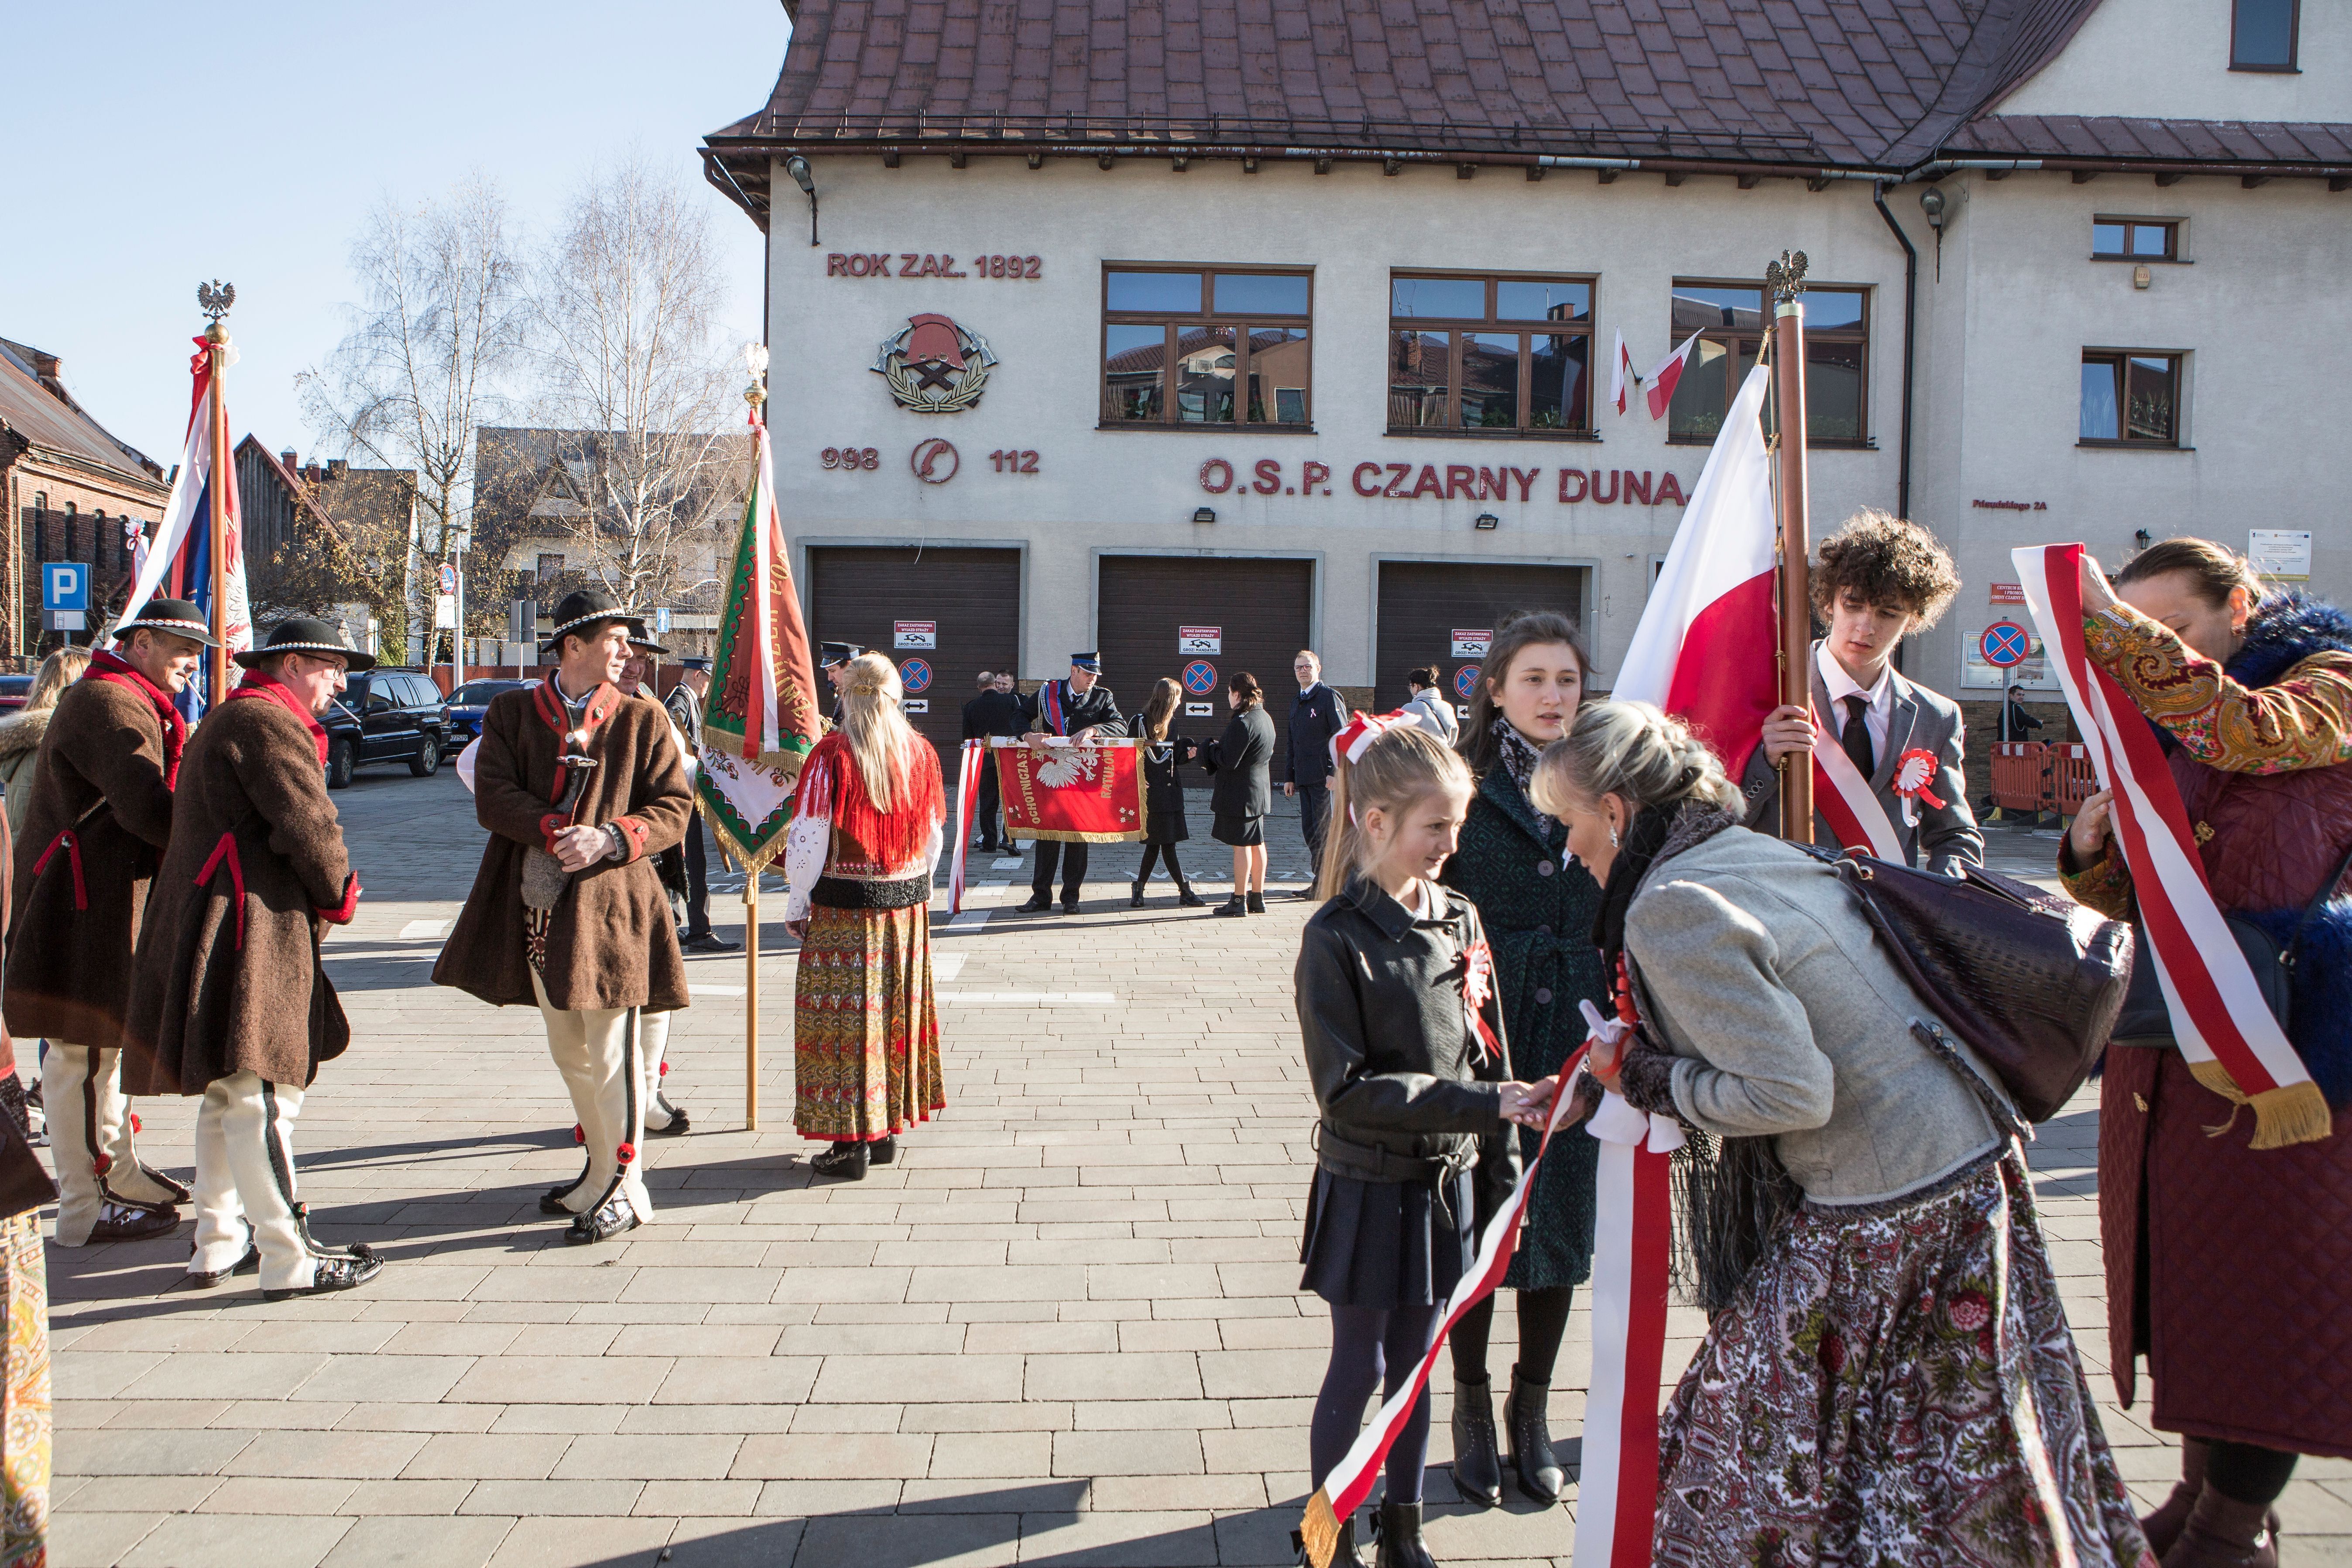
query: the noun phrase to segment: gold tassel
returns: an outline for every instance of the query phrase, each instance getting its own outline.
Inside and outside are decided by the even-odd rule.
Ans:
[[[2324,1140],[2332,1135],[2332,1115],[2322,1092],[2310,1081],[2270,1089],[2251,1098],[2239,1088],[2218,1058],[2187,1064],[2193,1077],[2203,1087],[2236,1106],[2251,1106],[2256,1115],[2256,1129],[2248,1147],[2259,1151]],[[2234,1121],[2234,1113],[2230,1121],[2208,1132],[2218,1137]]]
[[[1336,1553],[1339,1526],[1328,1493],[1319,1489],[1309,1500],[1301,1525],[1300,1535],[1308,1559],[1315,1568],[1328,1568]]]

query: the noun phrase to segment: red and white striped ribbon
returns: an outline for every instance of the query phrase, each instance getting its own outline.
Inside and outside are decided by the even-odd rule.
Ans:
[[[949,912],[952,915],[961,912],[966,884],[967,855],[976,814],[980,767],[994,763],[985,753],[985,741],[967,740],[962,744],[959,773],[956,837],[951,862]]]
[[[2114,792],[2112,822],[2132,876],[2147,949],[2154,959],[2181,1051],[2200,1081],[2222,1093],[2231,1089],[2254,1106],[2258,1123],[2252,1146],[2258,1150],[2328,1135],[2326,1104],[2274,1018],[2209,888],[2194,836],[2159,742],[2124,688],[2088,658],[2079,579],[2081,544],[2021,547],[2012,552],[2030,610],[2042,635],[2100,780]]]
[[[1816,715],[1812,756],[1816,784],[1815,808],[1828,822],[1842,848],[1864,849],[1878,858],[1900,864],[1906,858],[1891,821],[1871,785],[1842,747],[1840,738]]]

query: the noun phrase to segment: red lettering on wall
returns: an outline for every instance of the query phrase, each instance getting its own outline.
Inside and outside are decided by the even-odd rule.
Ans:
[[[1480,500],[1494,500],[1507,501],[1509,498],[1509,469],[1506,468],[1491,470],[1482,467],[1477,469],[1477,494],[1475,498]]]
[[[1539,476],[1540,470],[1536,469],[1521,470],[1507,468],[1505,472],[1509,477],[1517,479],[1519,487],[1519,500],[1524,501],[1530,500],[1532,485]]]
[[[1281,489],[1281,468],[1277,459],[1258,459],[1255,466],[1256,479],[1251,489],[1262,495],[1273,495]]]
[[[1622,471],[1623,500],[1625,504],[1641,504],[1646,506],[1651,504],[1650,489],[1652,476],[1650,471],[1643,471],[1638,479],[1631,470]]]
[[[1445,469],[1444,499],[1478,499],[1467,494],[1476,484],[1476,477],[1474,468],[1467,465],[1448,465]]]
[[[1407,499],[1417,499],[1425,494],[1447,500],[1444,486],[1440,482],[1435,467],[1424,464],[1422,468],[1420,476]],[[1466,467],[1455,469],[1466,478],[1470,471]]]
[[[1601,489],[1602,470],[1592,470],[1591,475],[1591,499],[1597,504],[1611,504],[1618,500],[1618,470],[1607,470],[1609,481],[1608,492],[1604,494]]]
[[[954,268],[952,255],[943,255],[940,258],[940,276],[960,279],[969,278],[970,274],[966,271]]]
[[[1300,491],[1304,493],[1326,483],[1330,476],[1330,469],[1328,465],[1313,461],[1307,461],[1303,466]]]
[[[870,273],[874,276],[887,278],[891,276],[888,267],[888,253],[873,254],[868,258]]]
[[[829,253],[827,258],[826,277],[847,275],[849,258],[842,253]]]
[[[1376,479],[1381,469],[1381,465],[1374,462],[1366,462],[1356,465],[1351,480],[1356,492],[1360,496],[1372,497],[1381,494]],[[1369,489],[1364,480],[1369,474],[1374,477],[1376,482]]]
[[[1686,500],[1675,476],[1670,471],[1660,475],[1657,482],[1655,499],[1656,504],[1664,504],[1669,500],[1677,505],[1686,505]]]
[[[1213,494],[1223,494],[1234,485],[1234,474],[1232,463],[1221,458],[1213,458],[1202,463],[1199,472],[1200,482],[1203,490]]]
[[[1588,492],[1588,478],[1584,471],[1563,468],[1559,472],[1558,499],[1561,503],[1571,504],[1584,500]],[[1571,480],[1574,487],[1571,493]]]
[[[1383,496],[1392,499],[1411,499],[1400,488],[1411,473],[1411,465],[1402,463],[1393,463],[1386,465],[1392,477],[1382,491]]]
[[[919,253],[900,253],[899,277],[908,278],[918,276],[918,264],[922,258]]]

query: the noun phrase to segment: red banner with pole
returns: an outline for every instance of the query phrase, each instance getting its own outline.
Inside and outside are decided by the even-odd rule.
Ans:
[[[1001,739],[992,743],[1007,837],[1015,839],[1088,843],[1135,841],[1142,837],[1148,809],[1139,744],[1132,739],[1107,740],[1082,747],[1056,736],[1036,750],[1019,741]]]

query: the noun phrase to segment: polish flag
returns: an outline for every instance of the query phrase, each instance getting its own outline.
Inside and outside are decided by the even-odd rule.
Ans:
[[[1630,354],[1620,330],[1615,337],[1615,360],[1612,374],[1612,396],[1617,412],[1621,416],[1627,412],[1629,382],[1637,382]]]
[[[1685,720],[1718,751],[1734,778],[1743,771],[1778,697],[1774,601],[1777,532],[1760,416],[1770,372],[1753,370],[1728,412],[1622,662],[1612,698],[1652,702]],[[1680,1140],[1671,1121],[1647,1117],[1610,1093],[1587,1129],[1601,1142],[1591,1301],[1592,1373],[1586,1407],[1573,1561],[1591,1568],[1646,1568],[1651,1562],[1659,1468],[1658,1430],[1667,1320],[1672,1226],[1669,1154]],[[1653,410],[1664,406],[1659,388],[1652,387]],[[1677,371],[1687,342],[1667,364]]]
[[[1678,381],[1701,335],[1695,332],[1653,370],[1649,382],[1647,392],[1649,410],[1654,420],[1664,417]]]

